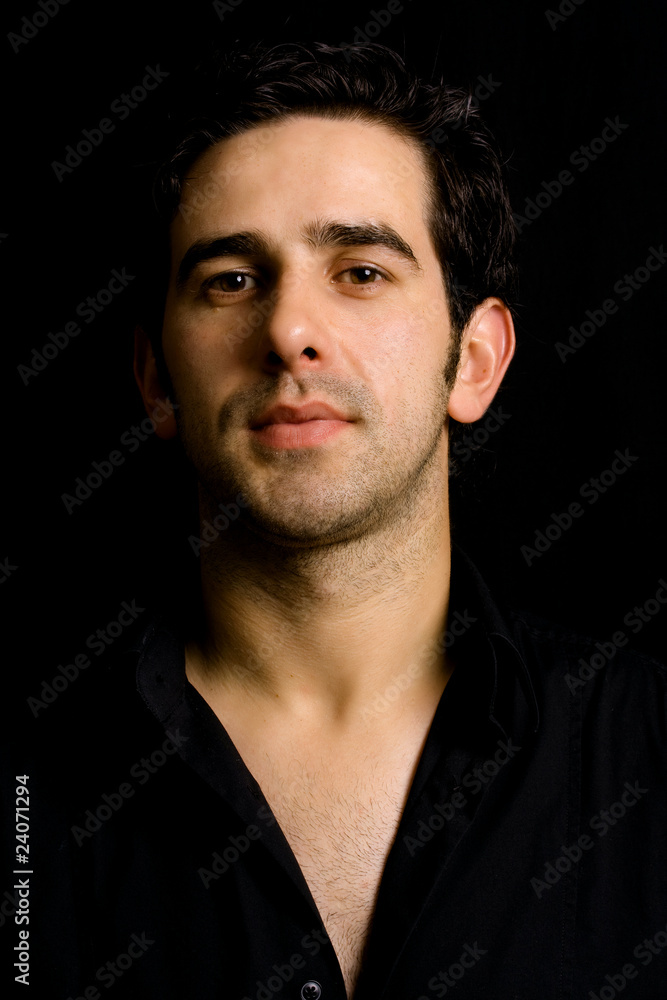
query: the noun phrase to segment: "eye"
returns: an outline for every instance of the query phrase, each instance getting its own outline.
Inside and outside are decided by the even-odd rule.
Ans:
[[[257,279],[253,276],[245,272],[237,271],[231,271],[216,275],[205,282],[205,289],[227,293],[241,292],[251,290],[257,287]]]
[[[357,285],[368,285],[378,283],[386,279],[384,274],[375,268],[367,266],[360,266],[346,269],[337,277],[345,283],[349,283]]]

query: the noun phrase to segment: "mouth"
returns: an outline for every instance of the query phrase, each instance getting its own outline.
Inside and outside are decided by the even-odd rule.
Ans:
[[[351,427],[354,422],[327,404],[320,402],[312,402],[300,407],[295,407],[283,404],[275,405],[250,423],[250,432],[256,441],[268,447],[290,449],[317,446],[337,436],[347,428]]]

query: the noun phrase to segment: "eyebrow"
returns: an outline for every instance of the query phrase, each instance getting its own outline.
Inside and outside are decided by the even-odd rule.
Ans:
[[[259,232],[249,231],[205,239],[196,240],[187,250],[179,266],[176,278],[176,285],[180,288],[184,286],[193,271],[200,263],[214,259],[229,256],[269,256],[269,245]]]
[[[304,233],[307,242],[316,249],[357,246],[382,246],[402,257],[411,265],[411,269],[418,272],[422,270],[412,249],[392,227],[386,224],[369,222],[358,223],[330,222],[316,222],[306,227]]]
[[[350,223],[332,221],[324,222],[317,221],[304,228],[303,237],[306,243],[315,249],[326,249],[359,246],[382,246],[403,258],[414,272],[421,272],[421,267],[412,249],[392,227],[386,224],[370,222]],[[268,257],[271,251],[268,241],[257,231],[246,231],[227,235],[197,240],[186,251],[179,266],[176,278],[177,287],[182,288],[196,267],[202,262],[227,256]]]

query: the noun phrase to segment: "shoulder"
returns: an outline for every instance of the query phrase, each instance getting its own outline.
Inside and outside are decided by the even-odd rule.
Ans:
[[[665,736],[667,709],[667,665],[634,649],[626,632],[618,630],[603,639],[577,630],[527,610],[519,609],[495,598],[475,564],[455,545],[452,555],[459,579],[478,612],[481,629],[494,646],[497,676],[503,676],[506,667],[513,674],[517,668],[523,694],[536,710],[542,725],[551,726],[554,733],[561,731],[575,733],[593,725],[594,719],[616,720],[624,730],[646,733],[649,729],[667,743]]]
[[[667,681],[667,666],[647,655],[632,648],[625,633],[619,630],[605,640],[574,631],[566,626],[522,610],[513,610],[508,613],[512,636],[520,652],[528,664],[540,663],[543,669],[560,675],[573,695],[599,676],[611,677],[626,674],[638,683],[652,683],[663,687]]]
[[[619,754],[653,757],[657,767],[667,764],[667,666],[651,657],[633,649],[621,631],[604,640],[579,633],[530,613],[514,611],[508,614],[513,639],[532,681],[545,725],[566,727],[571,739],[579,740],[582,753],[607,753],[610,759]]]
[[[30,773],[39,784],[44,798],[76,798],[90,796],[107,781],[111,783],[118,768],[127,768],[148,749],[158,745],[161,731],[158,723],[137,691],[137,665],[142,645],[152,633],[150,625],[133,636],[123,646],[75,673],[71,671],[49,697],[42,697],[21,712],[13,727],[11,746],[12,769]]]

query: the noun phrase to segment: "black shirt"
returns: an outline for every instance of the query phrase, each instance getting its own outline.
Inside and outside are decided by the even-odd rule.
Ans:
[[[639,654],[587,640],[525,615],[501,613],[473,565],[455,551],[448,628],[440,644],[456,652],[456,667],[438,705],[381,882],[356,1000],[429,1000],[446,996],[492,1000],[611,999],[627,989],[626,1000],[663,1000],[667,993],[667,894],[665,770],[665,667]],[[156,618],[112,668],[83,675],[28,727],[28,740],[16,746],[7,777],[9,846],[7,879],[29,885],[29,923],[15,924],[13,910],[26,911],[8,880],[0,927],[5,943],[19,944],[18,929],[28,930],[32,995],[59,998],[131,997],[161,1000],[346,1000],[341,970],[302,872],[264,796],[214,713],[185,677],[183,642],[172,620]],[[14,861],[14,775],[30,774],[30,868]],[[400,682],[368,707],[380,713],[402,694]]]

